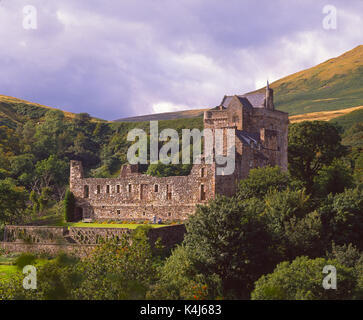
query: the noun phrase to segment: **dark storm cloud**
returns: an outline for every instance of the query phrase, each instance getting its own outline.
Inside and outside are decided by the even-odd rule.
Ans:
[[[22,8],[30,2],[21,0],[3,0],[0,5],[0,94],[10,95],[75,112],[88,112],[95,116],[108,119],[188,107],[197,108],[217,105],[225,93],[242,93],[264,85],[267,78],[272,80],[315,64],[352,48],[361,42],[362,21],[360,17],[363,7],[363,1],[358,0],[347,3],[335,1],[309,1],[189,0],[176,1],[166,0],[126,0],[122,1],[70,0],[55,1],[37,0],[31,1],[38,11],[38,30],[24,30],[22,26]],[[338,13],[338,30],[327,31],[322,28],[322,7],[327,4],[337,5]]]

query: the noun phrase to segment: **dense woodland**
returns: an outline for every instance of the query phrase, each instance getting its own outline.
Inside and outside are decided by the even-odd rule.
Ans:
[[[357,121],[358,115],[352,118],[337,119],[334,123],[316,121],[291,124],[289,130],[289,173],[282,172],[277,166],[251,170],[249,177],[240,182],[237,194],[233,198],[219,197],[205,206],[200,206],[186,224],[187,234],[182,244],[169,253],[158,247],[152,249],[147,240],[147,227],[139,228],[131,235],[133,242],[126,237],[119,243],[105,243],[92,255],[82,260],[60,255],[38,269],[39,289],[35,292],[23,290],[17,277],[3,283],[0,289],[0,299],[24,298],[35,299],[339,299],[363,299],[363,122]],[[80,114],[73,118],[65,118],[62,112],[51,109],[40,118],[30,118],[14,127],[5,125],[0,127],[0,225],[30,222],[45,216],[61,216],[63,211],[63,201],[68,183],[69,159],[82,160],[87,176],[99,177],[116,176],[125,159],[129,143],[126,139],[127,133],[133,127],[148,129],[148,123],[108,123],[92,119],[86,114]],[[159,130],[169,127],[179,130],[183,128],[202,128],[202,118],[164,121],[159,122]],[[326,290],[322,289],[323,267],[330,264],[337,268],[338,290]],[[187,174],[189,167],[156,165],[143,168],[148,174],[159,175]]]

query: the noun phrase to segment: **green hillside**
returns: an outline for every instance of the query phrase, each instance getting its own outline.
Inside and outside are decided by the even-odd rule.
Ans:
[[[316,66],[291,75],[281,79],[271,84],[271,88],[274,88],[275,105],[278,109],[287,112],[291,115],[303,114],[312,112],[336,110],[363,105],[363,44],[338,57],[326,61]],[[265,89],[263,88],[257,91],[263,92]]]
[[[42,105],[24,100],[4,95],[0,95],[0,126],[5,125],[11,128],[15,129],[18,124],[26,122],[28,120],[35,120],[43,118],[46,112],[50,110],[60,110],[58,109]],[[75,114],[70,112],[62,111],[67,118],[74,118]],[[97,121],[101,119],[92,118],[93,121]]]
[[[363,123],[363,109],[359,109],[361,110],[356,110],[347,114],[336,118],[330,121],[338,124],[345,129],[345,130],[349,128],[353,125],[357,123]]]

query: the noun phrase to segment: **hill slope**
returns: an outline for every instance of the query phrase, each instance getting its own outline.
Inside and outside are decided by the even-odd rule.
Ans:
[[[59,110],[59,109],[54,108],[12,97],[3,95],[0,95],[0,126],[5,125],[14,129],[18,124],[22,123],[28,119],[41,119],[45,114],[49,110]],[[74,118],[76,114],[69,112],[61,110],[67,118]],[[94,121],[98,119],[93,118]]]
[[[153,114],[140,116],[131,117],[115,120],[115,122],[137,122],[141,121],[162,120],[184,119],[191,118],[202,117],[204,112],[205,111],[209,109],[195,109],[193,110],[189,110],[172,112],[160,113]]]
[[[363,105],[363,44],[353,49],[336,58],[330,59],[314,67],[304,70],[281,79],[269,85],[274,89],[275,101],[275,105],[277,109],[287,112],[291,115],[301,114],[320,111],[329,111],[353,107]],[[260,88],[257,92],[263,92],[265,88]]]

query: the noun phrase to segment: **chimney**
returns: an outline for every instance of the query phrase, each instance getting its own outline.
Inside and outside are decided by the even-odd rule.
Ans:
[[[269,86],[269,81],[267,80],[266,90],[265,99],[265,104],[264,104],[266,109],[273,110],[275,109],[273,101],[273,88],[272,90]]]

